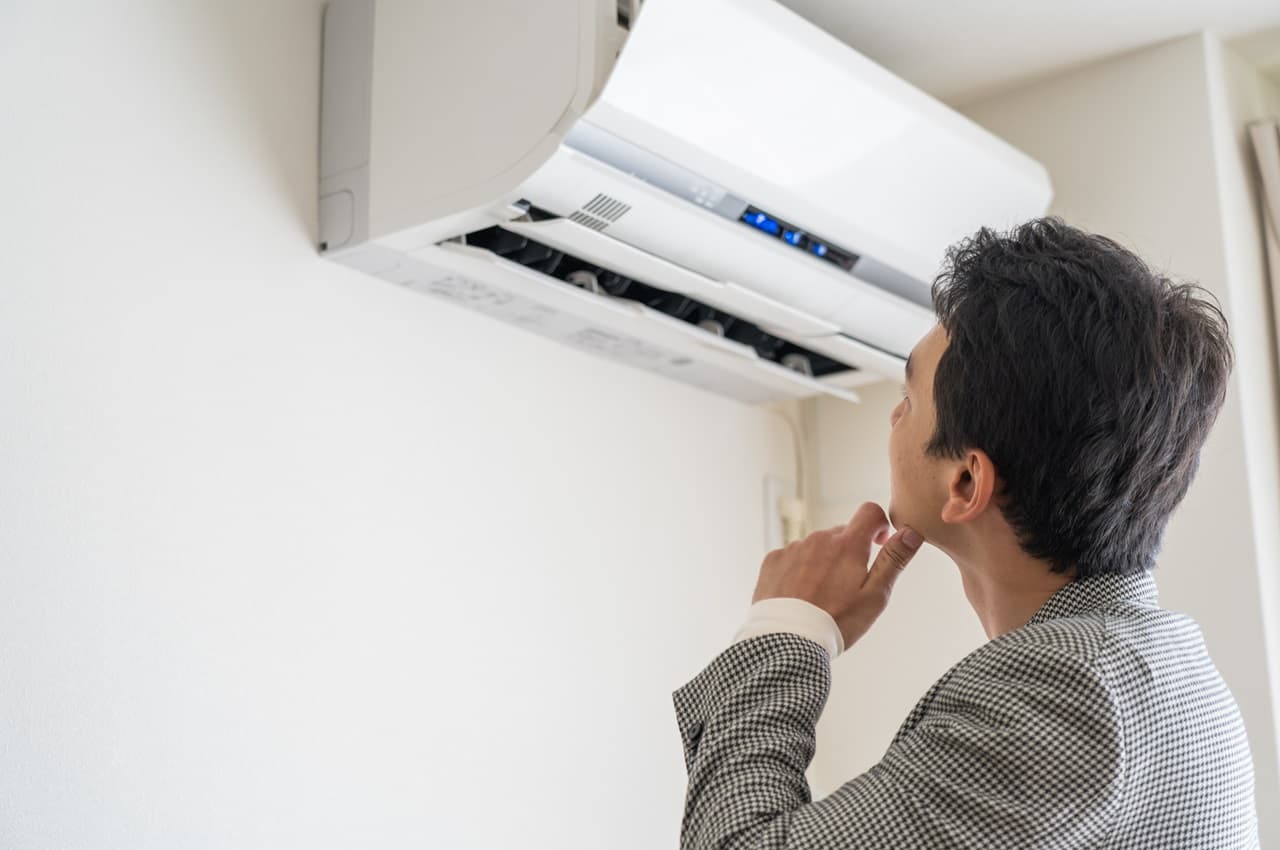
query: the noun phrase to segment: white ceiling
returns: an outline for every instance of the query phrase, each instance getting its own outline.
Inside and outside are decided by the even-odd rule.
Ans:
[[[913,84],[952,105],[962,105],[1070,67],[1201,30],[1214,32],[1255,63],[1280,72],[1280,0],[1074,0],[1070,2],[1037,2],[1033,0],[986,0],[980,3],[945,0],[779,0],[785,5]]]

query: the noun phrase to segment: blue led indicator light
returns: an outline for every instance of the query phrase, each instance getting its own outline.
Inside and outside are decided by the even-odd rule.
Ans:
[[[798,246],[803,238],[803,234],[797,231],[788,230],[784,232],[784,238],[788,243]]]
[[[819,257],[823,257],[828,253],[828,247],[821,243],[815,243],[811,246],[814,253]]]
[[[743,220],[752,225],[765,232],[775,235],[779,233],[780,227],[778,223],[764,214],[759,212],[748,212],[743,215]]]

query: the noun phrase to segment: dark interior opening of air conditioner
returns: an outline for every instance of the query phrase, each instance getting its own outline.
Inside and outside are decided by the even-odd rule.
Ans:
[[[498,226],[494,226],[466,234],[461,239],[465,244],[486,249],[503,258],[596,294],[639,302],[650,308],[699,327],[708,332],[752,347],[760,357],[802,373],[818,377],[844,372],[857,371],[857,367],[838,361],[771,334],[749,321],[681,294],[662,289],[623,275]],[[555,216],[543,213],[530,215],[536,220]]]

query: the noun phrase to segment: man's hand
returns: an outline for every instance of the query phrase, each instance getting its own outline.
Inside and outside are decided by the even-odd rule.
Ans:
[[[859,639],[886,608],[896,578],[923,543],[918,534],[906,527],[895,534],[884,511],[878,504],[867,502],[860,506],[846,525],[813,532],[803,539],[768,553],[762,564],[752,603],[773,597],[790,597],[803,599],[827,611],[840,627],[846,649]],[[883,546],[868,570],[872,542]]]

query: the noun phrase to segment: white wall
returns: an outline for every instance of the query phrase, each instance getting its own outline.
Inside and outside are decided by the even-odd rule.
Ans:
[[[1259,303],[1255,244],[1241,241],[1234,229],[1250,225],[1237,185],[1224,186],[1224,141],[1214,122],[1227,120],[1221,104],[1223,86],[1212,84],[1217,46],[1210,38],[1194,36],[1086,67],[966,108],[971,117],[1045,164],[1055,183],[1054,211],[1076,225],[1112,236],[1175,275],[1199,280],[1221,299],[1233,324],[1239,363],[1221,416],[1204,449],[1198,477],[1167,529],[1156,575],[1162,606],[1191,614],[1202,627],[1209,650],[1240,704],[1254,755],[1263,846],[1280,846],[1280,813],[1266,803],[1280,799],[1275,699],[1267,654],[1267,613],[1272,610],[1277,554],[1272,496],[1278,478],[1273,447],[1274,413],[1268,413],[1274,366],[1263,358],[1266,341],[1247,313]],[[824,716],[814,768],[828,790],[874,763],[890,741],[903,712],[937,675],[984,640],[951,565],[918,558],[905,573],[888,612],[872,634],[881,644],[861,643],[849,661],[836,664],[834,687],[844,709]],[[840,443],[866,441],[868,428],[887,440],[887,416],[896,398],[866,394],[885,424],[873,426],[824,401],[813,406],[816,452],[826,457],[818,486],[828,516],[846,515],[866,491],[883,491],[884,468],[860,450],[840,450]]]
[[[675,846],[686,780],[670,694],[727,645],[749,602],[762,549],[761,479],[792,472],[787,431],[774,415],[580,354],[539,337],[316,259],[314,241],[320,0],[8,4],[0,34],[6,203],[0,207],[0,394],[0,846],[7,848],[647,848]]]

